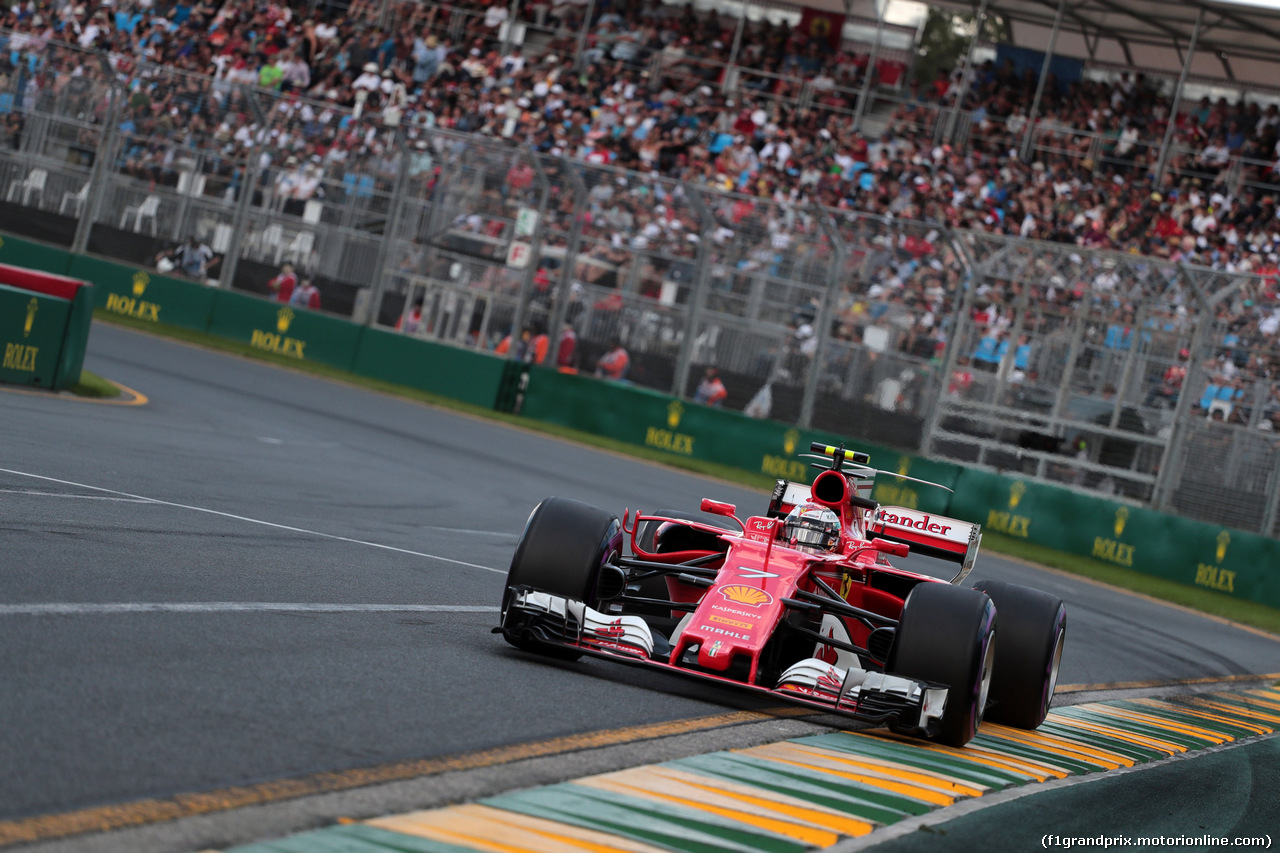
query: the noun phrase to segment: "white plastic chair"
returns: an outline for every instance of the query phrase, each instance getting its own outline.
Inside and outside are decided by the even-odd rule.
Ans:
[[[264,260],[269,252],[277,265],[284,250],[283,243],[284,237],[282,225],[273,223],[265,226],[261,233],[261,256]]]
[[[127,206],[122,215],[119,227],[124,227],[130,216],[134,217],[133,231],[137,232],[141,230],[143,219],[149,218],[151,222],[151,234],[156,237],[157,231],[157,216],[160,203],[159,196],[149,194],[139,205]]]
[[[90,187],[90,183],[86,182],[79,192],[74,193],[68,192],[64,192],[59,211],[60,215],[65,213],[69,201],[73,204],[73,215],[77,218],[81,217],[86,204]]]
[[[310,260],[314,247],[315,236],[313,232],[305,231],[299,231],[284,251],[283,256],[299,267],[306,268],[310,266]]]
[[[34,168],[23,181],[10,185],[6,201],[12,201],[20,188],[22,192],[22,204],[28,206],[32,193],[37,193],[41,205],[43,201],[43,195],[48,175],[46,169]]]

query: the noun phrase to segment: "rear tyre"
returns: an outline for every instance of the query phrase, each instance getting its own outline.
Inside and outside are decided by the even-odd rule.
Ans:
[[[593,608],[598,604],[596,590],[601,565],[620,554],[622,546],[622,529],[619,519],[605,511],[581,502],[561,497],[550,497],[541,502],[530,516],[514,554],[507,578],[502,605],[501,623],[505,627],[512,586],[523,586],[554,595],[583,602]],[[566,660],[577,660],[582,652],[545,643],[532,636],[503,633],[508,642],[520,649]]]
[[[1040,590],[998,581],[979,581],[973,586],[989,595],[995,605],[1000,620],[1001,636],[996,651],[987,718],[994,722],[1029,730],[1037,728],[1046,718],[1056,685],[1065,637],[1066,618],[1065,607],[1061,599]]]
[[[945,708],[934,740],[955,747],[961,747],[975,736],[982,718],[992,675],[996,632],[996,609],[988,596],[976,590],[923,581],[908,593],[885,671],[901,676],[943,684],[949,688]]]

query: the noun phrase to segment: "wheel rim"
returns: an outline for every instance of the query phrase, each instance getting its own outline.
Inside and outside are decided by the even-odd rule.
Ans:
[[[1065,627],[1058,631],[1050,666],[1046,692],[1044,698],[1042,711],[1046,713],[1056,688],[1058,677],[1061,657],[1064,645],[1065,635]]]
[[[988,637],[982,660],[976,720],[981,720],[986,704],[993,672],[993,664],[995,648],[995,640],[996,632],[993,628]]]

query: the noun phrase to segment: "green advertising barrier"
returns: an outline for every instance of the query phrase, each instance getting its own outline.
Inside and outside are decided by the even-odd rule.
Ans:
[[[332,317],[258,296],[213,289],[215,298],[208,328],[208,333],[247,344],[255,349],[280,355],[300,361],[310,361],[352,371],[364,327],[346,320]]]
[[[488,408],[495,407],[506,362],[497,356],[466,350],[376,329],[367,329],[355,355],[354,372],[364,376],[404,385]]]
[[[5,290],[0,297],[0,341],[3,345],[3,358],[0,362],[0,381],[59,390],[75,385],[80,379],[92,319],[93,287],[90,283],[31,269],[0,263],[0,285]]]
[[[1280,608],[1280,542],[1255,534],[1222,528],[1053,486],[971,469],[961,469],[949,515],[982,524],[985,531],[994,531],[1059,551],[1087,557],[1134,571],[1243,598]]]
[[[63,249],[4,234],[0,239],[0,263],[33,269],[58,275],[68,275],[70,253]]]
[[[203,332],[208,330],[213,306],[218,290],[199,283],[165,276],[153,271],[74,254],[69,263],[69,275],[94,282],[98,289],[97,304],[108,313],[152,323],[163,323]]]
[[[631,444],[656,449],[677,457],[700,459],[776,478],[808,482],[814,473],[807,462],[796,454],[808,451],[810,443],[844,444],[871,454],[872,462],[895,471],[901,455],[879,446],[859,443],[854,436],[839,436],[816,430],[806,430],[774,421],[753,419],[739,413],[682,401],[662,393],[625,384],[535,367],[531,371],[520,414],[533,419],[563,425]]]
[[[53,389],[57,379],[63,340],[66,335],[71,311],[71,301],[0,284],[0,343],[3,347],[3,360],[0,364],[0,382]]]
[[[885,472],[890,471],[926,482],[922,483],[881,474],[878,478],[872,496],[879,503],[886,506],[899,506],[942,515],[950,515],[952,492],[947,489],[955,490],[961,467],[951,463],[935,461],[900,453],[891,457],[887,451],[879,460],[873,459],[873,464]],[[924,483],[934,483],[946,488],[936,488]]]

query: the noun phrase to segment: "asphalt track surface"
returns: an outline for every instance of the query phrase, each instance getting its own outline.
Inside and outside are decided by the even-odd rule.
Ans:
[[[592,732],[779,706],[694,681],[602,662],[548,663],[515,651],[490,634],[509,556],[531,508],[545,495],[562,494],[612,509],[694,508],[702,496],[732,501],[749,513],[764,509],[762,493],[368,391],[102,324],[94,324],[86,368],[147,395],[146,406],[106,405],[40,394],[0,392],[0,762],[0,822],[399,762],[454,756]],[[1068,686],[1160,683],[1277,672],[1280,650],[1275,638],[1055,573],[986,555],[973,575],[1022,582],[1054,592],[1067,600],[1069,628],[1060,681]]]

